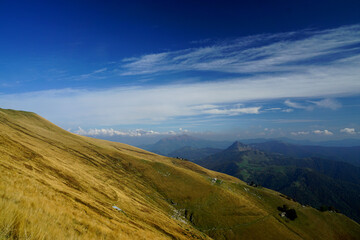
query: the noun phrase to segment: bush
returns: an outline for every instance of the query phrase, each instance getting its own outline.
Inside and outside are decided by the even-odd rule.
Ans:
[[[277,209],[282,212],[286,212],[289,208],[288,205],[284,204],[282,207],[278,207]]]
[[[288,205],[284,204],[281,208],[280,205],[277,209],[282,212],[285,212],[285,215],[288,219],[293,220],[297,218],[297,214],[295,210],[296,209],[289,209]]]
[[[295,220],[297,218],[297,214],[295,210],[296,209],[290,209],[286,211],[286,217],[290,219],[291,220]]]
[[[338,213],[340,213],[340,211],[333,206],[329,206],[323,205],[321,207],[320,205],[319,211],[323,212],[328,211],[332,211]]]
[[[319,210],[322,212],[328,211],[328,207],[324,205],[323,205],[321,206],[320,206]]]

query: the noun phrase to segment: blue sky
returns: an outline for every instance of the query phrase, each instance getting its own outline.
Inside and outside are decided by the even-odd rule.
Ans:
[[[162,136],[186,133],[205,137],[216,136],[227,139],[262,137],[286,137],[325,140],[360,137],[360,1],[134,1],[127,3],[116,1],[0,1],[0,107],[33,111],[66,129],[82,134],[97,136]]]

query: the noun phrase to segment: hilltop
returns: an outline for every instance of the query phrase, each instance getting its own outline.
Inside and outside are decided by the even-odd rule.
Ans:
[[[304,207],[276,192],[268,189],[251,187],[236,178],[220,173],[208,170],[188,161],[165,157],[124,144],[75,135],[60,128],[34,113],[0,109],[0,239],[212,239],[357,239],[360,234],[360,225],[343,215],[333,212],[320,212],[310,207]],[[293,221],[279,215],[278,207],[285,205],[296,210],[298,218]]]

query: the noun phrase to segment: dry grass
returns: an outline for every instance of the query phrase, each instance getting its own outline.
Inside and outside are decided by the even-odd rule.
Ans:
[[[360,228],[358,224],[339,214],[326,215],[311,208],[302,209],[300,205],[281,198],[277,192],[264,189],[255,189],[232,177],[205,169],[189,162],[160,156],[123,144],[83,137],[68,133],[35,114],[8,110],[0,110],[0,239],[206,239],[210,236],[217,239],[238,239],[243,238],[254,239],[271,238],[280,239],[356,239],[360,234]],[[287,222],[279,217],[276,208],[285,203],[298,209],[299,218],[293,222]],[[221,183],[214,183],[210,180],[215,177],[221,179]],[[124,211],[118,211],[111,207],[115,205]]]

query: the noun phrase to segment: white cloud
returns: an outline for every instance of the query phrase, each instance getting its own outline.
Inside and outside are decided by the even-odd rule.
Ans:
[[[310,133],[307,131],[300,131],[298,132],[291,132],[291,135],[298,136],[307,135]]]
[[[189,130],[181,128],[179,128],[180,133],[182,134],[189,133]]]
[[[345,129],[341,129],[340,132],[352,135],[358,134],[357,133],[354,128],[343,128]]]
[[[200,134],[196,132],[190,132],[190,131],[186,129],[180,128],[176,131],[164,131],[162,132],[151,130],[138,129],[122,131],[111,128],[92,128],[85,130],[83,128],[79,127],[78,126],[77,130],[72,131],[73,132],[80,135],[96,137],[111,137],[115,136],[128,137],[145,137],[143,136],[152,137],[156,136],[160,137],[176,135],[189,134]],[[71,131],[72,130],[70,128],[69,131]]]
[[[288,112],[286,113],[292,112],[295,110],[291,108],[282,109],[284,108],[273,107],[275,108],[270,108],[264,109],[264,111],[268,111],[275,112],[279,111],[282,112]]]
[[[334,134],[330,131],[325,129],[326,130],[315,130],[312,132],[318,135],[321,135],[330,136]]]
[[[206,109],[202,111],[203,113],[208,114],[214,114],[219,115],[217,114],[225,115],[229,115],[248,114],[259,114],[260,112],[261,107],[241,107],[237,108],[223,109],[216,108]]]
[[[295,98],[315,98],[333,96],[360,94],[360,82],[357,78],[360,74],[360,67],[345,66],[345,67],[328,69],[311,75],[305,74],[291,74],[279,76],[260,76],[248,78],[237,78],[225,81],[205,82],[178,84],[171,84],[147,87],[121,87],[102,90],[78,90],[72,89],[50,90],[25,93],[0,95],[0,102],[2,107],[16,109],[20,109],[37,112],[52,121],[70,126],[101,125],[152,123],[162,121],[181,116],[195,116],[203,114],[204,109],[197,109],[193,106],[219,105],[237,103],[245,104],[250,101],[260,101],[294,97]],[[254,108],[240,111],[256,113],[259,109]],[[300,107],[289,100],[285,102],[292,107]],[[337,81],[341,76],[342,82]]]
[[[268,101],[286,99],[285,103],[288,107],[284,112],[290,112],[293,108],[310,109],[317,107],[326,107],[334,110],[339,106],[330,98],[360,94],[360,54],[354,50],[356,45],[360,43],[360,25],[320,31],[305,31],[289,33],[260,35],[242,38],[216,45],[204,47],[150,54],[137,58],[124,59],[122,63],[121,74],[130,75],[157,73],[171,70],[178,71],[195,70],[240,73],[253,73],[249,77],[219,78],[205,82],[165,83],[161,85],[151,85],[89,90],[83,89],[63,89],[11,94],[0,94],[1,107],[34,111],[54,122],[66,127],[83,126],[106,126],[124,124],[151,124],[182,117],[196,117],[204,114],[221,115],[254,114],[261,113],[261,107],[249,103],[256,101]],[[328,54],[339,57],[338,59],[326,60],[326,64],[311,62],[313,58],[326,56]],[[103,68],[91,72],[90,76],[102,77],[110,70]],[[292,99],[303,99],[305,103],[296,102]],[[322,98],[325,100],[309,102],[309,100]],[[234,106],[234,103],[241,103],[241,106]],[[86,74],[79,78],[90,77]]]
[[[77,127],[79,128],[73,132],[80,135],[91,136],[123,136],[136,137],[143,136],[164,135],[171,135],[176,134],[176,133],[172,131],[168,132],[163,132],[161,133],[156,131],[139,129],[126,131],[115,130],[112,128],[104,128],[98,129],[96,128],[85,130],[80,127]],[[185,131],[181,131],[182,134]]]
[[[274,111],[283,110],[280,108],[269,108],[264,110],[268,111]]]

